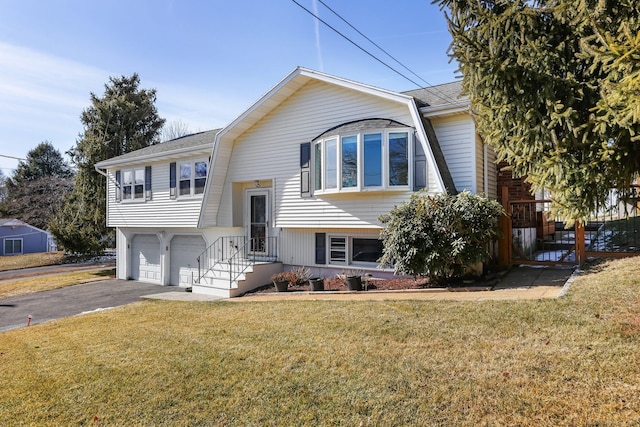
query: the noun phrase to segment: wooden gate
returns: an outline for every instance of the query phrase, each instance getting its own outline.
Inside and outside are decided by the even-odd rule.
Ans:
[[[586,224],[577,224],[569,228],[561,221],[551,218],[549,213],[551,200],[509,200],[507,187],[502,188],[502,203],[507,215],[501,219],[500,226],[502,233],[498,247],[499,265],[508,266],[514,264],[553,265],[582,265],[588,257],[620,257],[640,254],[640,217],[638,213],[640,206],[638,186],[632,186],[632,192],[623,199],[613,190],[607,202],[594,213]]]

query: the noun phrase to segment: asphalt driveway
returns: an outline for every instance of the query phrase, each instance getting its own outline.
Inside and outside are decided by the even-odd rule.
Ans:
[[[167,292],[185,291],[184,289],[173,286],[164,286],[134,281],[116,280],[105,280],[95,282],[66,287],[54,290],[3,299],[0,299],[0,331],[26,326],[29,314],[32,316],[31,325],[64,317],[71,316],[95,310],[120,306],[141,300],[142,296]]]

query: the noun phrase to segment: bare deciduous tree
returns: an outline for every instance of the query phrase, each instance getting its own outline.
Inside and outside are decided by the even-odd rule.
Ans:
[[[192,133],[189,129],[187,124],[180,119],[176,119],[164,125],[161,132],[161,141],[163,142],[179,138],[183,136],[188,135]]]

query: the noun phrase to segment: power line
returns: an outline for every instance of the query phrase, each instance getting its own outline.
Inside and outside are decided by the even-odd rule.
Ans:
[[[0,154],[0,157],[3,157],[17,160],[24,161],[27,159],[21,158],[20,158],[12,156],[4,155]]]
[[[318,0],[320,3],[360,35],[393,60],[416,77],[427,85],[435,96],[448,103],[453,103],[454,101],[451,97],[437,90],[434,85],[433,85],[417,74],[368,37],[349,22],[324,2],[322,0]],[[323,20],[318,16],[301,5],[295,0],[291,0],[296,4],[342,37],[379,62],[415,85],[421,89],[425,88],[424,86],[419,84],[393,68],[383,61],[359,45]]]
[[[359,34],[394,61],[412,74],[428,86],[434,86],[421,77],[406,66],[384,49],[360,31],[338,13],[325,3],[321,0],[318,0],[321,4]]]
[[[359,30],[358,29],[329,6],[322,0],[318,0],[321,4],[354,30],[364,38],[394,61],[412,74],[416,77],[423,82],[429,87],[433,89],[432,93],[441,99],[448,103],[453,102],[451,98],[437,90],[433,85],[417,74],[376,43]]]
[[[362,51],[383,65],[402,77],[415,85],[419,88],[422,88],[422,86],[389,65],[365,49],[359,45],[315,14],[299,3],[295,0],[292,0],[294,3],[328,27]]]

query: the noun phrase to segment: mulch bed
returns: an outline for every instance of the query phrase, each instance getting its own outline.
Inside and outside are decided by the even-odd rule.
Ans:
[[[425,289],[431,287],[427,278],[419,278],[415,280],[412,278],[404,278],[384,279],[370,278],[366,288],[368,290],[398,290]],[[343,279],[336,278],[324,278],[324,291],[347,291],[348,289]],[[310,291],[310,285],[306,283],[288,287],[289,292],[306,292]],[[251,292],[253,293],[265,293],[276,292],[275,286],[273,284],[264,286]],[[362,288],[365,289],[365,282],[363,279]]]
[[[411,277],[387,279],[375,278],[370,278],[366,287],[366,290],[408,290],[437,288],[453,290],[462,290],[476,288],[485,290],[493,287],[498,281],[493,276],[478,278],[470,283],[462,280],[458,278],[448,283],[430,284],[428,278],[419,278],[415,279]],[[324,278],[324,291],[348,291],[345,281],[339,278]],[[288,292],[307,292],[311,291],[309,283],[304,283],[293,286],[289,286]],[[248,294],[277,292],[274,285],[269,284],[249,292]],[[365,279],[363,277],[362,287],[365,291]]]

